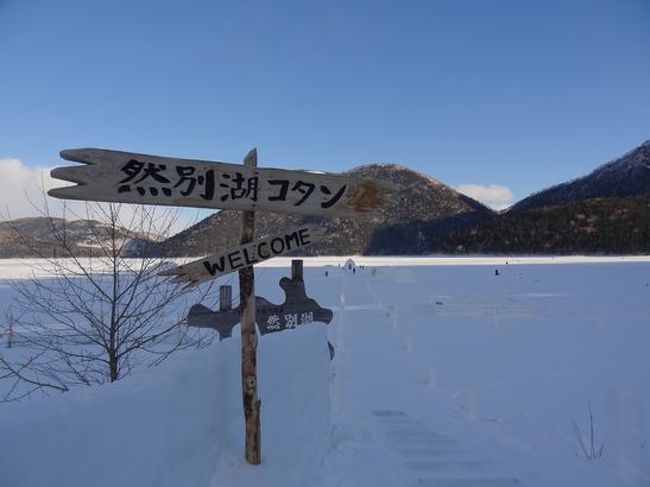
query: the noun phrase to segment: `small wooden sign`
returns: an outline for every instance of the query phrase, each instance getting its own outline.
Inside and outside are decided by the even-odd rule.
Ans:
[[[294,276],[290,279],[285,277],[280,280],[279,284],[285,294],[285,301],[280,304],[274,304],[262,297],[255,297],[256,309],[256,321],[261,335],[290,329],[313,322],[330,323],[333,317],[332,310],[322,308],[314,299],[307,297],[304,282],[301,277]],[[232,330],[236,324],[240,322],[240,312],[238,308],[233,308],[229,306],[221,307],[219,311],[213,311],[203,305],[198,304],[191,307],[187,318],[188,326],[206,328],[211,328],[217,330],[221,339],[231,336]]]
[[[322,232],[310,227],[301,227],[293,231],[257,240],[233,249],[226,250],[172,269],[159,273],[164,276],[174,276],[170,282],[183,283],[192,286],[261,262],[265,260],[303,248],[312,244],[322,237]]]
[[[249,167],[229,163],[172,158],[133,153],[90,148],[63,150],[60,154],[63,159],[84,163],[82,166],[57,167],[51,171],[52,177],[76,183],[78,185],[48,190],[48,194],[53,197],[97,201],[242,210],[249,211],[262,210],[287,213],[353,216],[378,210],[388,202],[393,192],[393,187],[385,182],[348,176],[304,171]]]

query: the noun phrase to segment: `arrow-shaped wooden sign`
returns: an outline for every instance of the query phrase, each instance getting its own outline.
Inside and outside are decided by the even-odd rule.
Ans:
[[[261,210],[287,213],[353,216],[370,212],[383,207],[393,194],[393,188],[385,182],[342,175],[268,168],[249,167],[229,163],[171,158],[141,154],[100,149],[74,149],[61,151],[60,155],[64,159],[85,164],[81,166],[56,167],[51,173],[52,177],[76,183],[78,185],[48,190],[48,194],[53,197],[83,200],[244,210],[248,211]]]
[[[309,227],[302,227],[293,231],[265,238],[259,239],[239,247],[226,250],[192,262],[164,271],[159,275],[172,276],[171,282],[188,284],[192,286],[258,263],[262,261],[300,249],[310,245],[322,237],[322,232]]]

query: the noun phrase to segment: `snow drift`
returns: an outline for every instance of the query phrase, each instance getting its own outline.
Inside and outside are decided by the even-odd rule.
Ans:
[[[274,479],[283,479],[282,485],[314,485],[318,479],[305,478],[319,469],[310,464],[323,456],[318,451],[326,446],[329,433],[329,359],[324,325],[313,324],[285,333],[267,336],[260,340],[258,361],[262,419],[263,465],[245,468],[243,457],[243,414],[241,410],[239,338],[213,344],[208,350],[179,353],[161,366],[101,388],[74,391],[58,397],[32,401],[27,409],[21,404],[4,405],[0,419],[0,471],[4,486],[137,486],[150,485],[163,486],[249,485],[253,478],[268,476],[272,467]]]

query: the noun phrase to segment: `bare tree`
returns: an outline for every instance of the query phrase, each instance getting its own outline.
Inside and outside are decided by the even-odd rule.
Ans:
[[[13,344],[13,330],[14,318],[10,308],[8,308],[4,313],[6,325],[5,326],[5,330],[4,334],[6,339],[6,344],[7,348],[12,348]]]
[[[601,458],[605,450],[605,445],[603,442],[600,447],[596,447],[596,444],[594,430],[595,430],[594,423],[594,417],[591,403],[588,404],[589,418],[589,440],[586,441],[577,423],[572,418],[571,422],[572,428],[578,444],[582,453],[586,459],[592,461]]]
[[[13,340],[23,346],[14,348],[11,355],[0,357],[0,378],[12,381],[1,399],[5,401],[19,399],[40,390],[66,391],[77,385],[89,386],[118,380],[138,368],[157,365],[177,349],[204,345],[210,335],[189,335],[183,322],[188,306],[201,301],[207,292],[189,294],[177,286],[167,283],[159,274],[166,262],[146,251],[146,237],[168,233],[174,222],[174,211],[130,206],[121,210],[118,204],[89,204],[85,206],[86,233],[81,239],[77,231],[73,236],[66,220],[50,218],[46,207],[52,237],[56,243],[56,256],[42,255],[40,267],[49,277],[35,277],[14,281],[12,285],[16,297],[13,306]],[[137,250],[145,252],[133,259]]]

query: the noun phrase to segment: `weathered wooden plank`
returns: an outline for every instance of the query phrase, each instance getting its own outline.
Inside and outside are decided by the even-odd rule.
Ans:
[[[395,188],[386,182],[348,176],[305,171],[250,167],[220,162],[172,158],[135,153],[89,148],[65,150],[60,153],[63,159],[83,163],[82,166],[57,167],[50,172],[53,177],[78,184],[48,191],[49,196],[60,198],[99,201],[244,210],[252,211],[259,210],[288,213],[351,216],[360,215],[378,210],[389,201]]]
[[[256,240],[250,243],[216,253],[204,258],[161,272],[162,276],[174,276],[170,282],[183,283],[191,285],[196,285],[217,277],[224,275],[286,253],[307,247],[322,238],[322,231],[306,226],[291,231]]]

